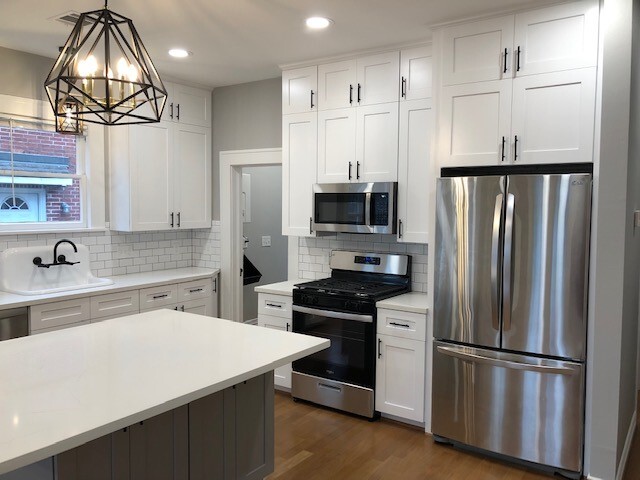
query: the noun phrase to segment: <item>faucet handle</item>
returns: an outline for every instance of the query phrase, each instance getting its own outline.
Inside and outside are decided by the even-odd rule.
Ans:
[[[57,264],[72,265],[74,265],[80,263],[79,261],[77,262],[71,262],[66,260],[66,256],[62,254],[57,257]]]

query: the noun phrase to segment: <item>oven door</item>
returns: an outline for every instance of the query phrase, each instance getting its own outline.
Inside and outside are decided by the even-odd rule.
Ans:
[[[317,309],[297,305],[293,305],[293,332],[329,339],[331,343],[329,348],[293,362],[293,371],[307,374],[370,388],[374,387],[375,373],[375,324],[373,315],[366,315]]]
[[[379,183],[345,184],[316,184],[313,189],[314,195],[313,229],[317,231],[334,232],[368,233],[390,234],[395,233],[396,191],[396,184],[391,182],[383,182]]]

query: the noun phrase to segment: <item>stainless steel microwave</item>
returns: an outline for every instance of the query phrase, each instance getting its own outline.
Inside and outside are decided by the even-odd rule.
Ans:
[[[396,234],[397,182],[376,182],[374,183],[355,183],[315,184],[313,188],[313,208],[312,227],[315,232],[338,232],[361,233]]]

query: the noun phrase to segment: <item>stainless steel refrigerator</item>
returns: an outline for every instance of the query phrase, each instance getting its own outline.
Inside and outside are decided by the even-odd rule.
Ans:
[[[438,180],[434,294],[434,339],[432,429],[436,438],[450,440],[500,454],[552,467],[566,474],[581,472],[583,452],[585,359],[586,355],[588,267],[591,199],[591,174],[497,175],[442,178]]]

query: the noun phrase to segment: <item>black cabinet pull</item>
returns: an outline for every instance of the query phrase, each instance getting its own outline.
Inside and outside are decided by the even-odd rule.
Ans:
[[[382,355],[381,348],[381,339],[378,339],[378,359],[380,359]]]
[[[313,223],[312,217],[310,217],[309,222],[309,229],[310,233],[313,233],[312,225]]]
[[[155,299],[159,299],[168,297],[168,294],[161,294],[159,295],[155,295],[151,298]]]
[[[516,71],[520,71],[520,65],[521,47],[519,46],[517,47],[516,56]]]
[[[197,288],[195,289],[190,289],[189,292],[192,293],[202,292],[205,289],[201,288]]]
[[[351,83],[349,86],[349,103],[352,104],[353,102],[353,86]]]
[[[214,283],[213,292],[216,293],[217,293],[217,278],[214,278]]]
[[[312,89],[310,92],[310,106],[312,110],[314,107],[314,102],[313,100],[314,96],[314,92]]]
[[[401,96],[404,98],[406,98],[406,79],[403,75],[401,78]]]
[[[504,162],[506,157],[505,150],[506,137],[502,136],[502,145],[501,149],[502,149],[501,157],[501,161]]]
[[[282,307],[282,305],[270,303],[266,303],[266,306],[270,307],[275,308],[281,309]]]
[[[361,101],[361,85],[359,82],[357,85],[357,102],[360,103]]]
[[[348,167],[348,179],[351,180],[352,178],[351,169],[352,171],[352,162],[349,162],[348,165],[349,169]]]
[[[181,223],[181,212],[178,212],[177,215],[177,227],[180,227]]]
[[[518,137],[519,136],[515,135],[514,140],[514,162],[517,160],[518,156]]]
[[[390,325],[397,326],[397,327],[410,328],[410,325],[406,324],[403,324],[394,322],[390,322]]]
[[[171,220],[170,225],[173,229],[174,225],[174,214],[172,211],[170,215],[171,216]]]
[[[174,309],[172,310],[178,311],[178,306],[174,307]]]
[[[359,179],[360,177],[360,171],[359,173],[360,167],[360,162],[355,162],[357,163],[356,170],[356,178]]]
[[[184,312],[185,312],[185,307],[183,304],[181,307],[181,311]]]
[[[286,331],[288,332],[290,327],[290,323],[287,322],[286,325]]]
[[[177,120],[180,120],[180,104],[177,104]]]
[[[398,221],[398,230],[399,238],[401,239],[403,235],[403,230],[402,225],[403,227],[402,221],[400,218]]]
[[[170,105],[170,118],[173,119],[174,117],[174,105],[173,101]]]
[[[507,72],[508,50],[506,47],[504,50],[504,60],[503,73],[505,73]]]

